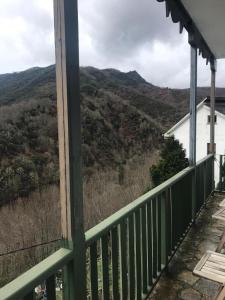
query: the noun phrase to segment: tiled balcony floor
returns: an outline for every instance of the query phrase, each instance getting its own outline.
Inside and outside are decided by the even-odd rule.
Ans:
[[[225,229],[225,222],[212,219],[212,215],[220,208],[219,204],[225,197],[225,195],[214,194],[216,195],[207,203],[206,208],[203,209],[194,227],[192,228],[183,242],[180,248],[170,263],[167,274],[163,274],[152,293],[149,299],[154,300],[198,300],[209,300],[214,299],[219,289],[220,285],[216,283],[193,275],[192,272],[197,263],[205,252],[209,250],[215,251],[220,239],[220,237]]]

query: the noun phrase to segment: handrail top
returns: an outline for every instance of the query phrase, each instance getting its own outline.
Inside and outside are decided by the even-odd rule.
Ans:
[[[65,248],[61,248],[55,252],[51,255],[27,271],[0,289],[0,299],[9,300],[16,300],[21,299],[31,291],[36,286],[45,280],[52,275],[73,258],[73,251]]]
[[[105,233],[111,228],[119,224],[122,218],[126,217],[135,210],[142,206],[144,204],[151,199],[158,196],[160,194],[180,180],[186,175],[194,170],[196,166],[189,166],[164,182],[143,195],[119,210],[98,224],[90,229],[85,233],[86,245],[89,246],[92,242],[96,240]],[[214,155],[210,154],[204,158],[198,162],[197,161],[196,167],[211,158]]]
[[[51,276],[73,258],[73,250],[61,248],[60,249],[12,281],[0,289],[0,299],[9,300],[17,300],[24,297],[27,294],[36,286]],[[189,166],[169,179],[145,194],[141,196],[106,219],[89,230],[85,234],[86,242],[86,246],[89,246],[92,242],[97,240],[109,230],[118,224],[123,219],[146,203],[148,201],[158,196],[194,170],[196,166]],[[196,167],[197,167],[209,159],[213,157],[213,154],[209,154],[208,156],[197,162]]]
[[[157,197],[158,195],[181,179],[186,175],[191,172],[195,168],[192,166],[188,167],[172,177],[158,186],[146,193],[130,203],[113,214],[95,226],[90,229],[85,233],[86,245],[90,245],[93,241],[98,239],[100,235],[102,235],[114,226],[118,225],[121,219],[127,216],[135,210],[137,209],[152,198]]]
[[[207,156],[196,162],[196,166],[197,166],[208,160],[210,158],[214,157],[214,155],[212,154],[208,154]]]

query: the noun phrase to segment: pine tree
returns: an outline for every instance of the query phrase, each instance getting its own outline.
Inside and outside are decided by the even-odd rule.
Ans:
[[[166,139],[160,154],[161,157],[159,162],[157,165],[153,165],[150,169],[150,173],[154,186],[156,186],[160,184],[176,174],[180,171],[187,167],[189,164],[185,151],[182,147],[178,140],[174,139],[174,137],[173,137]]]

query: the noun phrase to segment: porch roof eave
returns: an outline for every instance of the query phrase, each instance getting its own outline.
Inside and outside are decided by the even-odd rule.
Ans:
[[[173,22],[180,23],[180,31],[181,33],[184,27],[190,35],[191,39],[188,41],[199,49],[201,55],[209,61],[213,61],[215,59],[225,58],[225,30],[224,32],[225,24],[225,2],[220,0],[213,0],[215,1],[207,0],[156,0],[159,2],[166,2],[166,13],[167,17],[171,16]]]

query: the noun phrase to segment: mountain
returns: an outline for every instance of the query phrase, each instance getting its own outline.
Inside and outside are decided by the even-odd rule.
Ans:
[[[162,133],[179,120],[188,110],[189,90],[162,88],[153,85],[147,82],[135,71],[124,73],[114,69],[105,69],[101,70],[91,67],[84,67],[80,69],[81,85],[82,137],[84,175],[90,176],[94,170],[112,168],[116,169],[118,166],[125,165],[127,161],[150,151],[155,152],[163,142]],[[20,196],[26,196],[35,189],[58,182],[57,108],[56,103],[55,66],[50,66],[45,68],[34,68],[18,73],[0,75],[0,203],[14,199]],[[209,88],[199,88],[200,97],[207,96],[209,92]],[[221,89],[220,94],[225,93],[225,89]]]

